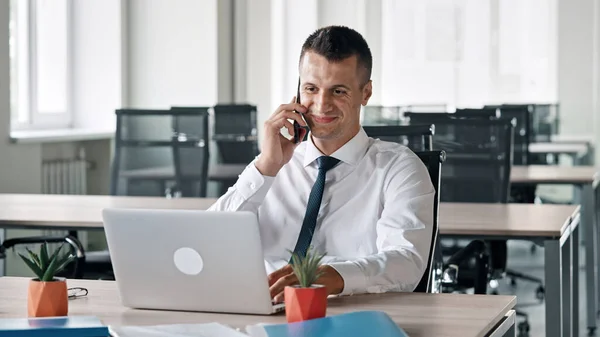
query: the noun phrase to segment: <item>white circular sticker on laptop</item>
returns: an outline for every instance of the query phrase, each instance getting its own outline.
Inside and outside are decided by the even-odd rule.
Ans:
[[[187,247],[183,247],[176,250],[173,257],[175,265],[179,271],[185,274],[190,275],[198,275],[202,271],[203,267],[203,261],[199,253],[193,249]]]

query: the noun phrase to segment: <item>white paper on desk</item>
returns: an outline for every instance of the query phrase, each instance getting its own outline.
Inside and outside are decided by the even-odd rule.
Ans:
[[[126,326],[110,327],[111,336],[118,337],[157,337],[161,336],[182,337],[247,337],[247,335],[231,328],[217,323],[207,323],[205,324],[184,324],[166,325],[144,326]]]

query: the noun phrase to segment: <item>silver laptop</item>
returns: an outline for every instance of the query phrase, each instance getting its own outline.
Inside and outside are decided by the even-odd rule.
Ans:
[[[123,305],[132,308],[255,314],[271,314],[284,310],[284,304],[275,304],[271,301],[256,215],[250,212],[224,212],[180,210],[121,209],[104,209],[103,214],[104,226],[116,280]]]

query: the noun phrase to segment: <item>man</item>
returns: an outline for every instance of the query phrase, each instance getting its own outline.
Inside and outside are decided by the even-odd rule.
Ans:
[[[432,234],[434,191],[427,169],[416,155],[403,145],[368,138],[360,124],[360,105],[366,105],[372,93],[371,71],[372,57],[367,43],[359,33],[346,27],[330,26],[318,30],[309,36],[302,47],[299,64],[301,104],[295,103],[295,98],[279,107],[265,123],[261,154],[245,169],[234,186],[212,206],[210,210],[255,212],[259,220],[262,244],[269,273],[268,277],[272,298],[278,302],[282,301],[284,286],[296,284],[297,280],[289,264],[291,252],[305,253],[309,243],[319,253],[326,254],[321,267],[322,275],[318,282],[326,287],[329,294],[350,294],[395,291],[413,291],[423,275],[428,259]],[[284,126],[294,136],[292,120],[311,129],[308,140],[296,145],[279,133]],[[303,114],[306,122],[294,110]]]

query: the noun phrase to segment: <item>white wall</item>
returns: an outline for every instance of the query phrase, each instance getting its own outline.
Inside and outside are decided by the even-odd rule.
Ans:
[[[243,100],[256,105],[258,113],[258,129],[259,135],[262,135],[263,121],[269,117],[272,111],[271,106],[271,99],[274,88],[271,81],[272,77],[272,28],[273,26],[271,18],[272,14],[271,0],[252,0],[252,6],[246,6],[247,12],[245,31],[247,35],[239,37],[246,39],[246,62],[244,66],[246,70],[245,83],[245,96]]]
[[[558,0],[558,94],[561,105],[562,131],[569,134],[590,134],[594,133],[593,110],[599,108],[593,104],[599,93],[597,86],[595,87],[594,77],[599,75],[593,71],[600,60],[594,58],[594,49],[600,37],[594,33],[594,20],[598,20],[593,1],[577,0]]]
[[[74,127],[112,130],[115,126],[115,118],[114,111],[121,106],[122,93],[121,44],[121,0],[88,0],[73,2],[74,35],[72,39],[75,46],[74,51],[73,88]]]
[[[169,108],[173,105],[197,106],[214,105],[217,99],[217,0],[130,0],[127,6],[127,58],[128,98],[126,102],[129,107],[140,108]]]

